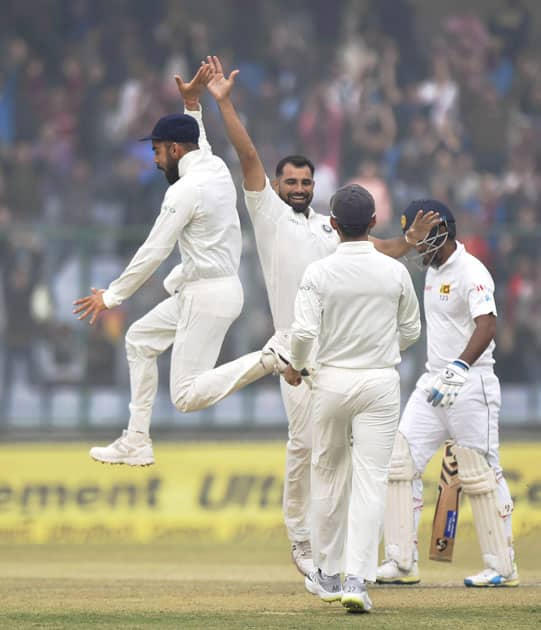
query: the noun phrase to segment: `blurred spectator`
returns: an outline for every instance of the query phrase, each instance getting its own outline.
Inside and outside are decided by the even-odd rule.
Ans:
[[[2,276],[3,300],[6,318],[6,325],[2,372],[2,386],[0,402],[0,417],[5,423],[10,416],[13,387],[19,375],[20,368],[24,369],[24,380],[34,387],[42,387],[42,375],[36,357],[36,345],[39,333],[39,323],[36,319],[32,303],[33,295],[40,280],[41,256],[36,244],[31,237],[20,233],[16,239],[2,242],[0,252]]]
[[[374,197],[377,215],[377,224],[378,228],[382,228],[390,224],[393,219],[393,207],[389,189],[387,184],[381,175],[377,162],[368,159],[362,161],[355,176],[346,183],[350,184],[355,183],[367,189]]]
[[[449,0],[431,4],[426,12],[410,0],[272,2],[159,0],[148,2],[121,0],[48,0],[38,8],[29,3],[3,3],[0,72],[0,206],[9,205],[12,214],[0,245],[3,249],[1,275],[20,300],[3,335],[7,341],[9,326],[26,326],[36,336],[37,328],[27,312],[17,317],[36,284],[94,262],[114,263],[133,252],[134,235],[142,224],[147,231],[158,212],[164,186],[153,165],[151,150],[137,142],[161,115],[178,109],[179,101],[172,73],[188,76],[205,55],[220,52],[229,67],[240,67],[236,100],[269,172],[284,154],[304,152],[317,164],[315,206],[324,212],[337,184],[356,180],[374,193],[378,207],[378,224],[393,229],[393,205],[398,211],[414,198],[437,197],[450,204],[461,217],[461,236],[469,249],[490,267],[505,301],[508,292],[518,306],[502,328],[502,351],[513,357],[519,346],[529,358],[529,380],[539,373],[537,318],[541,288],[534,277],[541,243],[541,59],[536,43],[540,34],[539,6],[519,0],[506,0],[485,19],[474,3],[462,10]],[[64,340],[74,333],[51,326],[48,355],[51,374],[70,373],[73,381],[83,378],[70,362],[52,360],[70,354]],[[205,107],[205,124],[215,152],[238,168],[212,100]],[[244,207],[238,202],[245,240],[244,277],[250,279],[250,296],[262,293]],[[249,350],[264,341],[269,322],[267,304],[252,303],[249,313],[257,313],[259,323],[250,325]],[[107,323],[94,341],[101,350],[89,353],[89,368],[99,380],[101,355],[109,357],[115,340],[106,333]],[[39,255],[13,238],[23,226],[43,236],[43,248]],[[78,286],[65,286],[65,293],[78,294]],[[80,281],[78,273],[70,274],[72,285]],[[235,353],[234,344],[228,344],[223,352]]]

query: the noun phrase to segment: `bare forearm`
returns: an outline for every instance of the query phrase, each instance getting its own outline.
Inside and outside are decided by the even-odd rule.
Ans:
[[[407,242],[405,236],[401,236],[389,239],[380,239],[370,236],[369,238],[373,243],[375,248],[380,252],[386,255],[397,259],[407,254],[407,253],[414,245]]]
[[[465,349],[458,358],[464,361],[470,365],[473,365],[486,349],[494,338],[496,330],[496,318],[492,315],[487,315],[476,320],[476,327]]]
[[[227,134],[238,155],[243,173],[245,186],[248,190],[255,191],[259,191],[263,189],[265,185],[265,172],[257,151],[249,135],[241,121],[230,99],[226,98],[219,101],[218,103],[224,122]]]

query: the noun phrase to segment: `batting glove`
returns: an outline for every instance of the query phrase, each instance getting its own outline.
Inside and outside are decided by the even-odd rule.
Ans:
[[[439,373],[431,387],[427,400],[430,403],[434,406],[449,407],[453,405],[460,390],[467,378],[467,373],[470,367],[465,361],[457,359],[448,365]]]

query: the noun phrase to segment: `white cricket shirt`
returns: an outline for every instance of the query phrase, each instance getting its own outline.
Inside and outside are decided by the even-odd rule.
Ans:
[[[425,282],[424,301],[425,315],[427,327],[427,362],[426,366],[429,371],[439,370],[459,357],[471,337],[475,328],[474,318],[491,313],[497,315],[494,293],[494,282],[486,267],[476,258],[467,252],[463,245],[457,241],[457,248],[445,263],[437,269],[431,267],[427,270]],[[474,365],[479,366],[490,366],[494,363],[493,354],[495,344],[493,340]]]
[[[108,309],[120,304],[137,290],[169,255],[177,242],[183,263],[174,268],[164,283],[174,289],[183,283],[208,278],[215,278],[236,275],[239,267],[241,251],[241,231],[236,205],[236,190],[229,170],[222,159],[212,154],[202,123],[201,111],[184,110],[197,120],[200,130],[199,149],[188,153],[182,157],[178,164],[180,179],[169,187],[165,193],[160,212],[148,237],[138,250],[120,277],[113,281],[102,297]]]
[[[296,297],[295,306],[295,320],[292,328],[291,363],[296,370],[304,367],[315,338],[319,340],[318,363],[341,368],[375,369],[392,367],[400,362],[400,350],[404,350],[417,340],[421,330],[419,305],[409,272],[402,263],[377,251],[370,241],[356,241],[339,244],[336,253],[309,265],[304,275]]]
[[[295,212],[272,188],[267,177],[263,191],[244,191],[246,205],[253,224],[257,248],[265,282],[275,330],[289,330],[294,320],[294,309],[295,297],[303,275],[309,264],[326,256],[335,251],[338,243],[338,237],[330,225],[329,218],[316,212],[310,208],[308,218],[302,213]]]

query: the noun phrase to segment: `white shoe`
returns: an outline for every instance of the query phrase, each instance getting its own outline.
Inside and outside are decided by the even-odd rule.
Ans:
[[[92,447],[89,452],[91,458],[102,463],[119,464],[126,464],[132,466],[147,466],[155,463],[151,439],[147,436],[141,434],[139,438],[132,441],[129,436],[128,431],[124,429],[122,436],[106,447]]]
[[[350,612],[357,613],[369,612],[373,606],[368,594],[366,586],[359,578],[352,576],[347,576],[343,586],[343,594],[341,600],[342,605]]]
[[[520,582],[516,564],[513,562],[513,572],[508,576],[503,576],[496,571],[490,568],[485,569],[479,573],[465,578],[464,581],[465,586],[470,587],[518,587]]]
[[[311,545],[309,540],[305,540],[307,541],[293,542],[291,546],[291,557],[299,572],[304,576],[308,576],[313,572],[315,568],[313,563]]]
[[[262,355],[260,361],[265,369],[272,369],[272,374],[276,376],[283,374],[286,369],[290,364],[289,355],[281,349],[275,348],[276,347],[265,346],[262,351]],[[312,388],[314,371],[314,368],[306,368],[306,367],[301,370],[301,375],[304,382],[311,390]]]
[[[274,348],[266,347],[262,351],[262,355],[260,360],[265,369],[272,369],[272,374],[276,376],[282,374],[289,364],[289,363],[279,351]]]
[[[305,588],[311,593],[318,596],[324,601],[328,603],[341,600],[343,595],[342,586],[339,574],[328,576],[317,569],[315,569],[310,575],[305,577]]]
[[[395,560],[385,560],[378,568],[376,574],[376,582],[382,584],[387,584],[408,585],[420,583],[420,580],[417,561],[413,561],[411,570],[407,571],[400,568]]]

